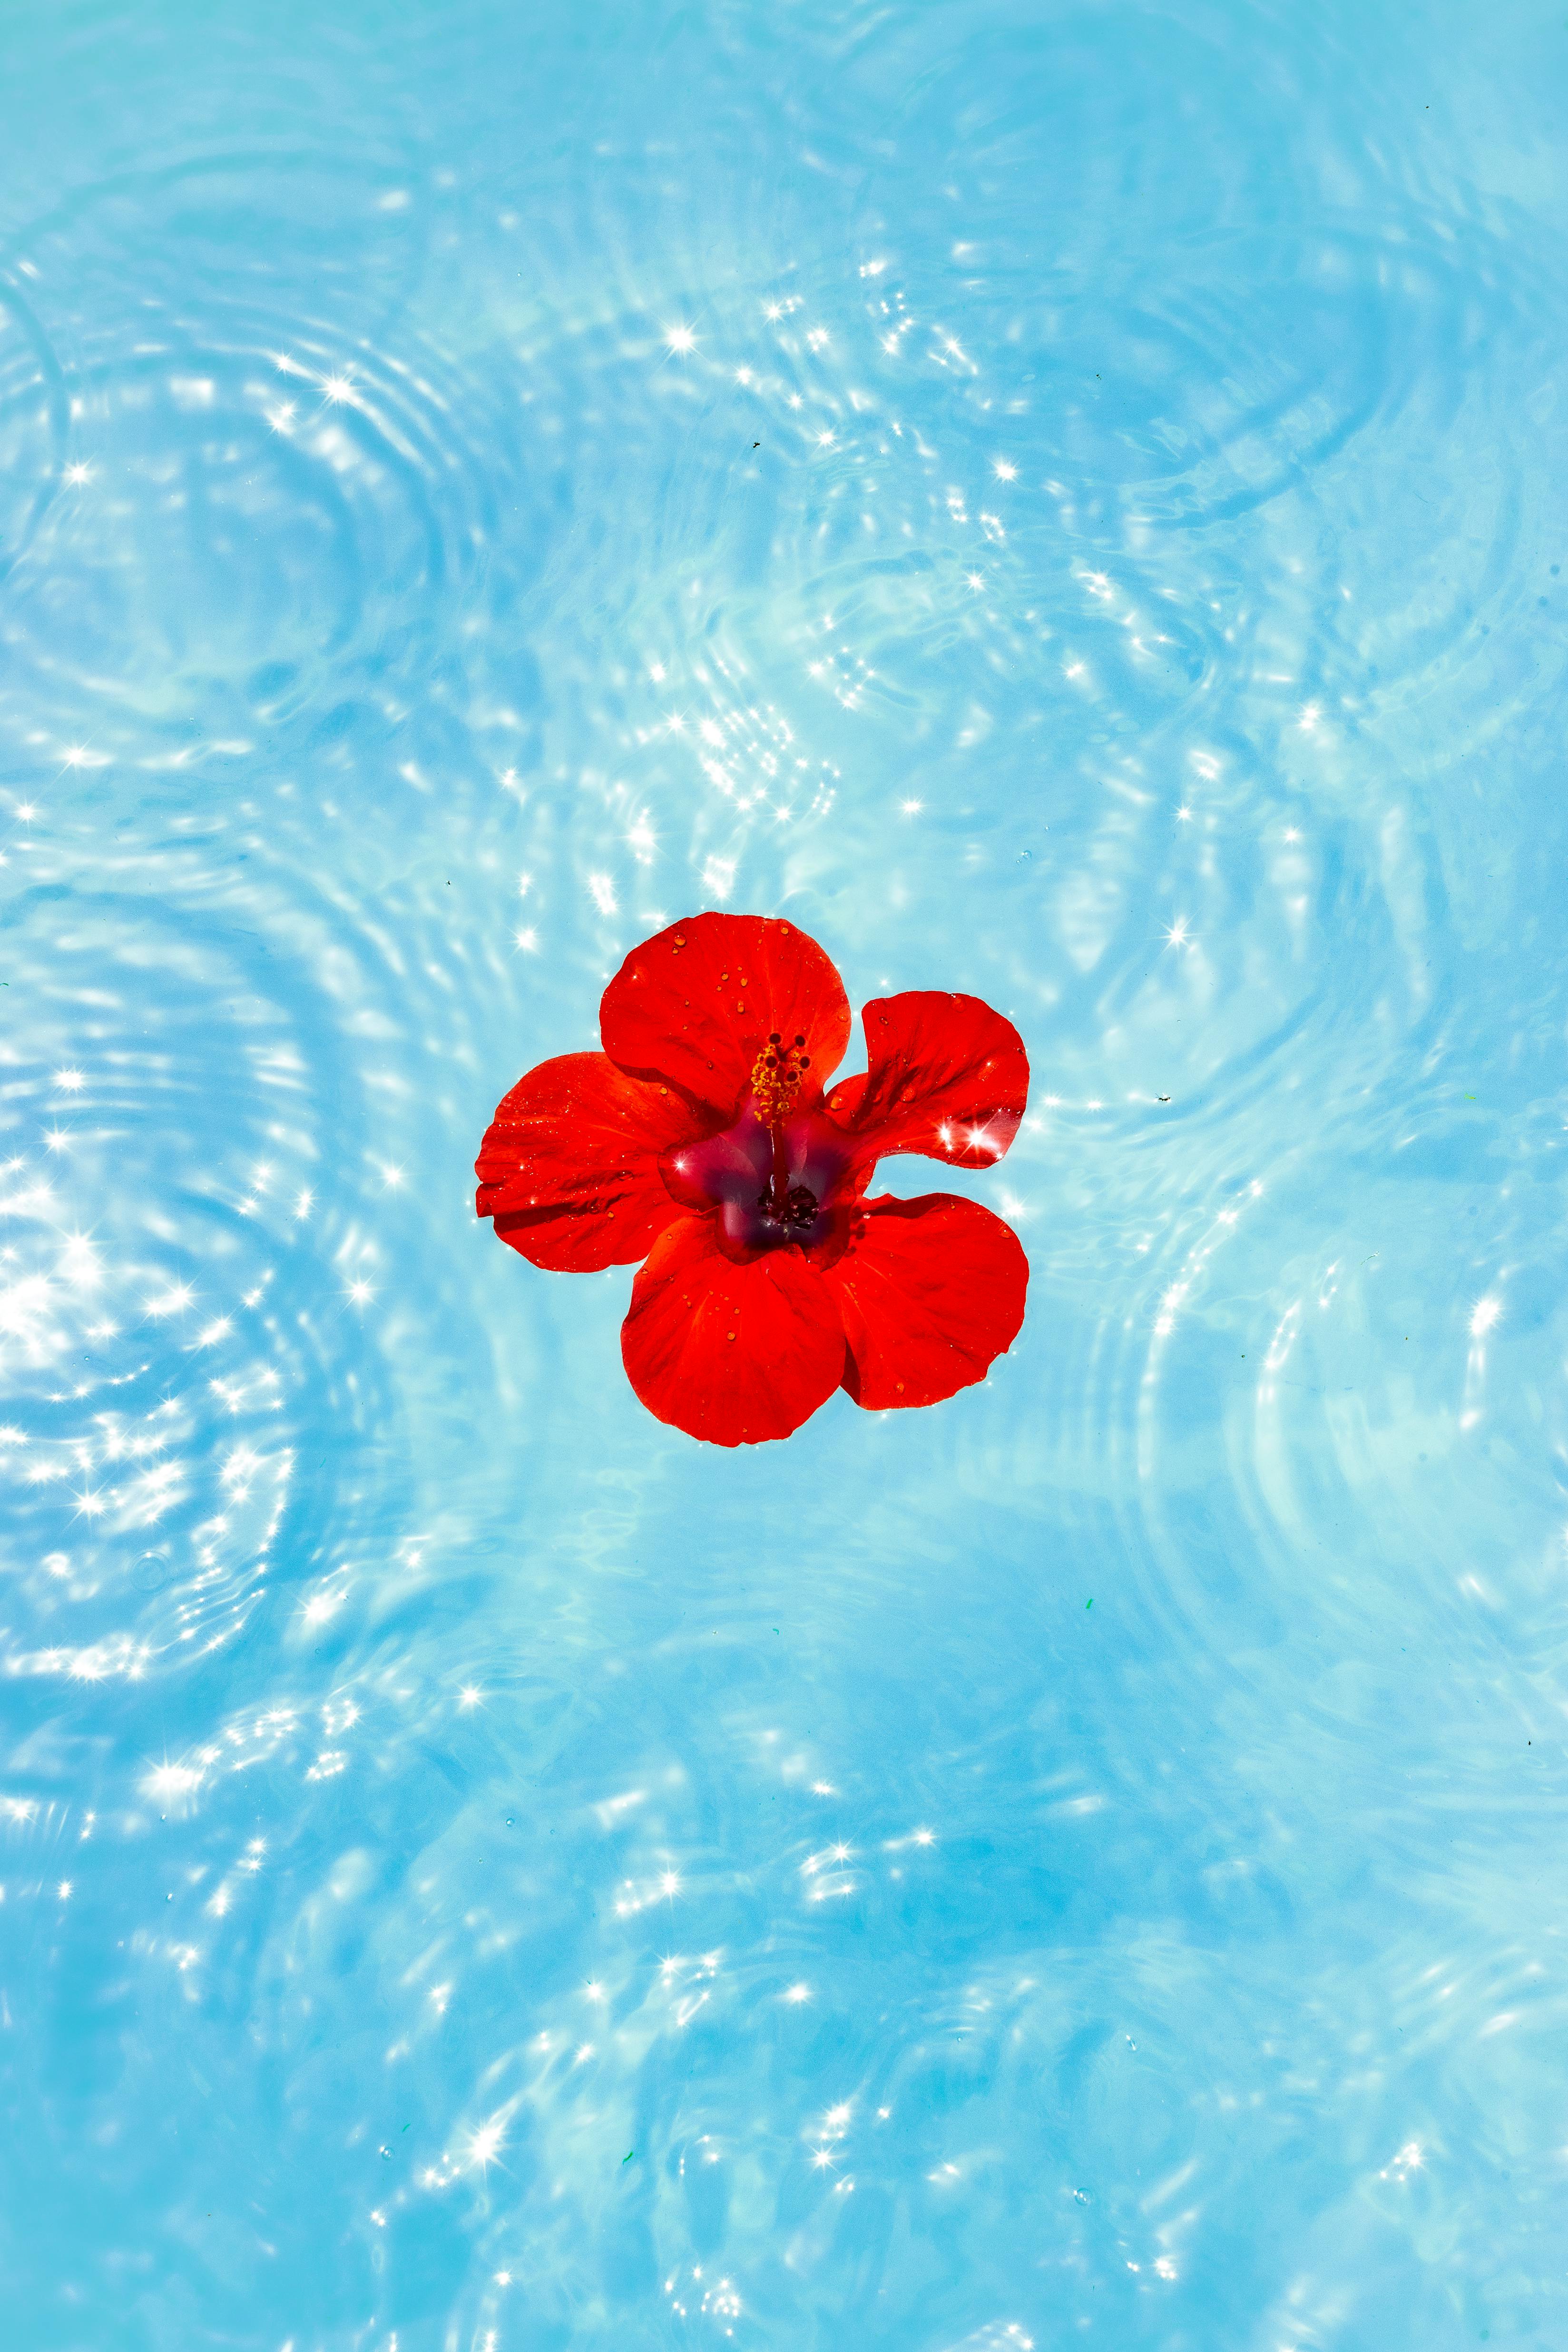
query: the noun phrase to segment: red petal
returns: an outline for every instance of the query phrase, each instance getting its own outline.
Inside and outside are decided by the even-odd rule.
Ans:
[[[843,1379],[845,1340],[836,1297],[823,1274],[793,1247],[774,1249],[739,1264],[718,1254],[711,1217],[682,1217],[661,1236],[636,1278],[622,1333],[622,1357],[632,1386],[651,1412],[694,1437],[728,1446],[786,1438],[816,1411]]]
[[[875,1157],[915,1151],[957,1167],[990,1167],[1007,1151],[1020,1123],[1027,1099],[1030,1069],[1021,1040],[1013,1025],[980,1000],[968,995],[913,992],[869,1003],[862,1013],[869,1064],[866,1075],[834,1088],[826,1107],[836,1119],[857,1133]]]
[[[558,1056],[528,1072],[500,1103],[477,1158],[477,1213],[494,1218],[497,1234],[537,1265],[553,1270],[596,1271],[641,1259],[677,1211],[659,1171],[658,1155],[695,1133],[691,1108],[675,1091],[627,1077],[601,1053]]]
[[[1022,1247],[1010,1227],[981,1205],[952,1195],[934,1194],[907,1201],[885,1196],[867,1202],[846,1252],[823,1276],[838,1292],[850,1355],[842,1383],[857,1403],[874,1411],[934,1403],[982,1379],[996,1357],[1009,1349],[1023,1320],[1029,1268]]]
[[[600,1010],[604,1050],[624,1071],[672,1083],[727,1123],[749,1087],[753,1064],[771,1031],[790,1043],[803,1034],[813,1079],[819,1087],[836,1068],[847,1046],[851,1024],[847,997],[836,969],[817,943],[789,923],[762,918],[705,913],[672,926],[632,950],[605,992]]]

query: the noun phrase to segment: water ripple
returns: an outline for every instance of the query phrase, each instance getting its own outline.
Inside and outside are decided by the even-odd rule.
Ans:
[[[1122,2344],[1557,2341],[1559,1942],[1542,1840],[1562,1805],[1562,1373],[1560,171],[1542,99],[1559,70],[1515,23],[1181,9],[1026,24],[1006,6],[762,16],[719,5],[517,28],[497,14],[192,26],[73,5],[13,44],[0,300],[0,1933],[15,2102],[48,2158],[7,2184],[5,2263],[26,2332],[158,2348],[221,2325],[251,2345],[844,2341],[1009,2352],[1095,2326]],[[1020,1024],[1036,1091],[1009,1160],[964,1186],[1016,1222],[1032,1259],[1030,1320],[986,1384],[927,1415],[869,1418],[841,1399],[767,1457],[709,1462],[641,1412],[617,1369],[629,1276],[557,1280],[507,1264],[472,1216],[472,1149],[498,1095],[532,1061],[593,1044],[603,982],[637,938],[697,903],[789,909],[841,961],[850,991],[973,989]]]

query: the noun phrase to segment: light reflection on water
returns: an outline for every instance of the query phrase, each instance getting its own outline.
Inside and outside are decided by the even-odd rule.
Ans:
[[[1,982],[0,2032],[9,2112],[0,2262],[19,2343],[76,2348],[883,2343],[916,2351],[1562,2341],[1563,1969],[1551,1834],[1562,1810],[1562,362],[1561,33],[1534,12],[959,9],[732,8],[519,24],[493,7],[266,22],[76,6],[13,24],[1,106],[13,162],[0,236]],[[507,1260],[472,1217],[471,1158],[497,1096],[533,1060],[591,1044],[601,983],[636,939],[700,903],[791,912],[838,960],[851,992],[962,987],[1019,1022],[1037,1075],[1030,1120],[995,1174],[956,1179],[1016,1223],[1033,1261],[1030,1321],[987,1385],[933,1412],[875,1421],[839,1399],[784,1448],[721,1459],[653,1423],[619,1373],[628,1276],[549,1279]]]

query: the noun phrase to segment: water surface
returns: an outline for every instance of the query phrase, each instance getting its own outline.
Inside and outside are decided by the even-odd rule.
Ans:
[[[936,2352],[1379,2352],[1568,2341],[1564,1946],[1563,688],[1568,19],[1538,5],[867,5],[204,8],[72,5],[3,15],[0,363],[0,2280],[21,2352],[487,2352],[713,2344]],[[1036,1073],[1030,1122],[995,1174],[952,1181],[1015,1222],[1033,1264],[1029,1322],[987,1384],[931,1412],[873,1419],[839,1397],[785,1448],[721,1455],[650,1420],[618,1367],[629,1276],[545,1277],[473,1219],[471,1159],[497,1097],[534,1060],[593,1045],[602,983],[639,938],[702,905],[784,914],[823,940],[851,990],[966,989],[1018,1022]]]

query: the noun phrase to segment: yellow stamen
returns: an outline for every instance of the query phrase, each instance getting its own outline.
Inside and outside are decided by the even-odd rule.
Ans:
[[[751,1076],[752,1088],[760,1118],[770,1127],[776,1127],[792,1111],[810,1057],[781,1045],[776,1032],[758,1054]]]

